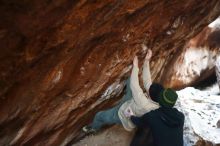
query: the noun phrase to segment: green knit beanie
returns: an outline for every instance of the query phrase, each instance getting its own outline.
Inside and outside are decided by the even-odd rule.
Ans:
[[[172,89],[168,88],[166,89],[162,92],[161,93],[159,101],[159,104],[163,107],[168,107],[170,108],[174,106],[178,97],[177,93]]]

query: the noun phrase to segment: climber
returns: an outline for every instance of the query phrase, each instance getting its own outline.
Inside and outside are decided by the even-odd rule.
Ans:
[[[158,93],[160,93],[161,89],[162,89],[160,84],[154,83],[152,84],[149,66],[149,62],[152,55],[152,51],[148,50],[147,54],[144,61],[143,71],[142,76],[144,84],[144,88],[148,91],[145,95],[139,84],[138,71],[139,73],[138,63],[138,59],[136,55],[133,61],[133,67],[132,71],[131,76],[126,82],[126,87],[125,94],[118,105],[110,109],[103,111],[98,112],[95,116],[92,123],[83,127],[83,131],[88,134],[97,132],[102,127],[105,125],[118,124],[122,124],[125,129],[125,130],[130,131],[135,128],[135,125],[133,124],[128,116],[133,113],[136,116],[141,116],[147,112],[149,112],[158,108],[159,108],[159,104],[155,102],[150,98],[152,93],[156,91]],[[156,96],[151,96],[154,97],[158,97]]]
[[[183,146],[183,133],[184,117],[183,113],[172,107],[175,105],[178,96],[175,91],[169,88],[168,88],[161,92],[161,93],[158,101],[160,106],[160,108],[149,112],[140,117],[135,116],[131,115],[130,116],[131,121],[137,126],[137,129],[149,129],[149,127],[152,133],[153,141],[153,146]],[[136,135],[134,137],[131,143],[131,146],[138,146],[147,145],[147,138],[149,137],[145,136],[146,140],[146,142],[140,144],[135,142],[137,138],[146,133],[139,133],[138,137]]]

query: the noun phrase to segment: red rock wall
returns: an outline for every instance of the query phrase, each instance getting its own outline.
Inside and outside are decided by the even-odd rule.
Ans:
[[[216,0],[205,0],[201,1],[197,0],[185,1],[175,0],[171,1],[167,0],[129,1],[107,0],[103,1],[91,0],[70,1],[64,0],[55,1],[35,0],[31,1],[9,0],[0,0],[0,42],[1,46],[0,63],[0,145],[65,145],[80,136],[79,129],[88,122],[96,111],[103,107],[108,108],[117,98],[111,98],[120,94],[123,87],[123,78],[129,74],[130,65],[135,54],[138,53],[141,59],[146,53],[146,47],[153,50],[153,58],[151,63],[152,75],[154,79],[160,81],[168,64],[176,54],[180,53],[186,41],[193,37],[220,14],[220,1]]]

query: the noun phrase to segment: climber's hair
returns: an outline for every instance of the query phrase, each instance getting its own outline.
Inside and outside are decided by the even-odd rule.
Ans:
[[[160,84],[156,83],[152,83],[149,89],[149,94],[152,100],[156,102],[159,102],[160,94],[164,91],[164,87]]]

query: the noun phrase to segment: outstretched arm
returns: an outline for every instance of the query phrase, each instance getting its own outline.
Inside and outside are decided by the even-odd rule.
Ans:
[[[142,77],[144,85],[146,91],[148,92],[149,89],[151,84],[152,84],[150,69],[150,67],[149,62],[152,56],[152,52],[153,51],[149,50],[148,51],[145,58],[143,66],[143,70]]]
[[[135,103],[139,104],[137,105],[142,105],[143,103],[143,101],[146,101],[142,98],[146,98],[143,92],[143,91],[140,86],[139,83],[138,72],[139,74],[138,61],[137,57],[136,55],[133,61],[133,67],[131,75],[130,85],[132,93]]]

